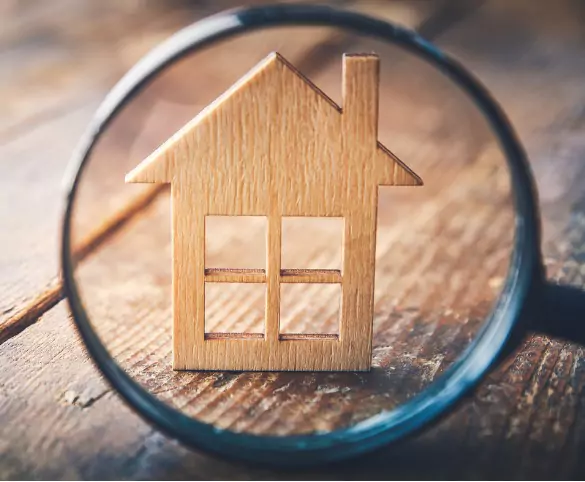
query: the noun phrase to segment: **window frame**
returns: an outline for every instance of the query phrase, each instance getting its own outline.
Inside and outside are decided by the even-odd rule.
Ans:
[[[264,321],[264,333],[205,333],[205,340],[262,338],[266,340],[271,332],[276,331],[276,340],[281,341],[308,340],[314,339],[325,340],[340,340],[339,334],[298,334],[280,333],[280,326],[281,284],[297,283],[302,284],[341,284],[341,296],[343,300],[343,278],[342,269],[317,269],[312,268],[302,269],[282,269],[280,265],[282,258],[282,230],[283,218],[301,216],[278,216],[267,216],[266,243],[266,252],[267,260],[266,267],[262,269],[252,268],[208,268],[205,260],[204,271],[204,284],[211,283],[264,283],[266,287],[266,307]],[[204,259],[206,260],[207,243],[204,242]],[[345,217],[334,216],[343,220],[343,229],[345,229]],[[341,268],[343,267],[344,254],[342,249]],[[329,216],[305,216],[316,218],[325,218]],[[276,256],[271,252],[277,249]],[[276,306],[270,306],[271,300]],[[341,328],[341,310],[339,327]],[[248,217],[244,215],[231,217]],[[270,326],[277,328],[271,330]],[[277,274],[272,273],[277,270]]]

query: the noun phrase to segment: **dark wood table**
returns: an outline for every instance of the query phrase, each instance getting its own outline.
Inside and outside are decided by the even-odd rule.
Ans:
[[[118,362],[143,385],[188,415],[234,430],[283,435],[341,428],[401,403],[433,382],[469,344],[496,296],[507,270],[514,225],[508,178],[498,148],[478,113],[446,80],[398,50],[326,28],[261,32],[211,49],[181,62],[152,84],[120,118],[104,138],[89,169],[75,222],[74,243],[81,263],[77,274],[94,326]],[[58,263],[59,223],[62,202],[61,179],[71,151],[104,94],[140,56],[177,29],[232,3],[190,2],[58,0],[50,3],[7,1],[0,4],[0,97],[3,107],[0,117],[0,242],[0,478],[112,479],[209,478],[583,478],[585,361],[583,346],[533,333],[483,381],[479,388],[437,425],[402,444],[339,465],[297,473],[245,467],[192,451],[158,433],[128,408],[97,373],[76,333],[62,294]],[[177,373],[170,370],[170,272],[168,191],[124,186],[122,174],[272,50],[277,49],[340,103],[340,52],[376,50],[382,58],[380,139],[425,178],[425,188],[414,192],[381,190],[380,201],[374,352],[374,368],[370,374],[298,374]],[[422,2],[356,3],[353,7],[416,27],[466,64],[494,94],[510,117],[528,151],[540,193],[547,274],[551,280],[582,287],[585,271],[582,246],[585,238],[584,164],[585,148],[585,12],[581,1],[488,0],[481,2]],[[210,295],[211,329],[255,330],[261,325],[262,295],[235,289]],[[218,223],[209,261],[217,264],[262,263],[260,225],[245,227]],[[284,324],[292,330],[333,326],[332,294],[307,289],[290,292]],[[335,258],[335,228],[319,227],[309,239],[304,225],[288,232],[290,258],[328,268]]]

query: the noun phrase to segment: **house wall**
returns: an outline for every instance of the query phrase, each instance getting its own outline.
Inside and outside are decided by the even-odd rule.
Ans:
[[[365,113],[376,116],[375,98],[364,97],[368,105],[352,104],[352,115],[341,115],[339,108],[282,63],[275,60],[230,94],[226,101],[213,105],[187,135],[183,135],[171,152],[174,164],[172,185],[173,197],[174,240],[175,368],[208,369],[311,370],[364,370],[370,367],[373,304],[377,190],[377,175],[374,171],[377,150],[376,121],[361,122],[359,115]],[[333,216],[345,218],[344,250],[340,336],[338,341],[307,340],[279,341],[276,323],[277,307],[267,304],[266,340],[204,340],[204,250],[200,237],[205,215],[260,215],[269,217],[269,226],[278,226],[282,216]],[[267,279],[268,300],[276,299],[281,266],[274,252],[279,246],[269,247]]]

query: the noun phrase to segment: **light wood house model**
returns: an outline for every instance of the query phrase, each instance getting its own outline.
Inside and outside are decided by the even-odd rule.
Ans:
[[[379,76],[379,58],[374,55],[343,55],[343,107],[339,107],[281,56],[275,53],[270,55],[166,142],[126,176],[126,182],[171,183],[173,254],[173,365],[175,369],[220,370],[305,370],[314,371],[369,370],[371,364],[378,185],[409,186],[422,185],[422,180],[377,140]],[[214,215],[245,216],[265,216],[267,220],[267,269],[208,269],[205,265],[205,217]],[[344,219],[342,270],[281,270],[282,218],[287,216],[339,217]],[[279,333],[280,283],[341,283],[339,335],[284,335]],[[205,283],[264,283],[266,287],[265,329],[263,334],[205,334]]]

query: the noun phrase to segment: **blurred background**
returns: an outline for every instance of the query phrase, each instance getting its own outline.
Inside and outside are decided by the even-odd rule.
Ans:
[[[396,48],[333,28],[268,29],[228,40],[191,55],[168,68],[125,109],[102,137],[83,176],[73,218],[72,240],[78,265],[75,275],[93,326],[116,361],[140,384],[185,414],[230,430],[279,436],[337,430],[399,405],[434,382],[468,346],[486,318],[506,276],[513,239],[514,220],[509,179],[499,146],[475,107],[440,73]],[[341,104],[341,55],[345,52],[377,52],[381,58],[379,139],[425,180],[424,189],[380,189],[372,372],[364,374],[174,372],[171,367],[170,268],[170,209],[167,189],[123,184],[123,175],[269,53],[279,51],[337,103]],[[246,469],[187,450],[149,427],[117,398],[89,361],[71,323],[59,274],[59,223],[64,205],[61,183],[71,153],[104,95],[140,57],[180,28],[223,9],[260,2],[164,0],[53,0],[0,1],[0,242],[0,478],[283,478],[285,473]],[[329,2],[393,21],[416,30],[462,62],[486,85],[508,114],[528,152],[539,190],[548,278],[583,287],[585,108],[585,3],[577,0],[389,0]],[[305,476],[346,478],[577,477],[585,472],[580,456],[585,444],[585,359],[582,347],[531,333],[519,349],[493,370],[478,390],[438,425],[406,443],[332,471],[314,471]],[[211,267],[264,267],[264,220],[213,219],[208,227],[207,261]],[[211,285],[206,293],[207,331],[262,331],[264,290],[258,285]],[[340,260],[340,225],[297,220],[284,227],[283,268],[336,268]],[[327,285],[290,286],[283,294],[282,328],[284,332],[335,333],[339,293]]]

